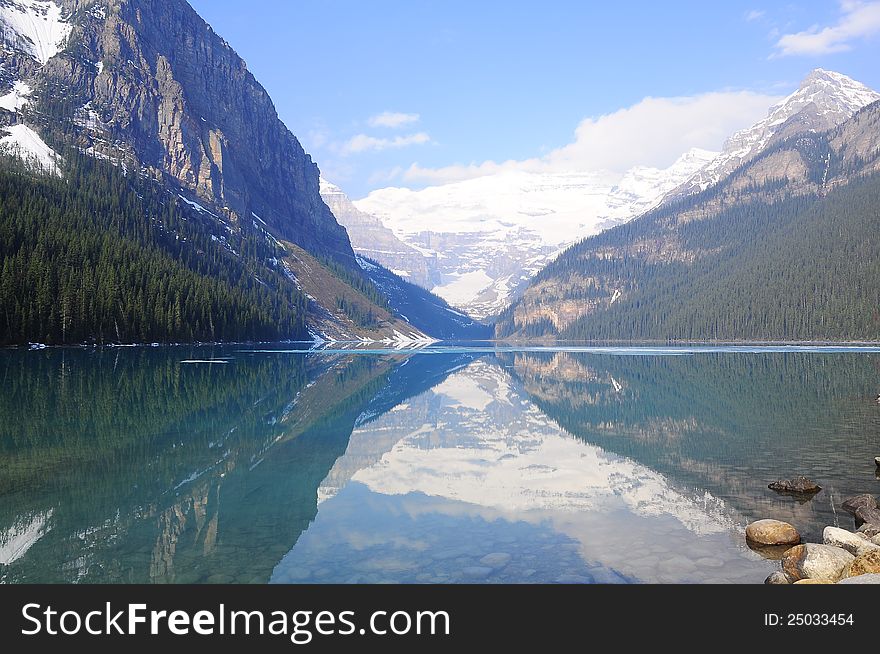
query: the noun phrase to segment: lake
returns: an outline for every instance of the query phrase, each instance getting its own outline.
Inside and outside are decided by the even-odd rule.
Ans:
[[[346,349],[338,345],[317,349],[289,345],[88,349],[8,350],[0,352],[0,582],[12,583],[759,583],[778,566],[744,547],[743,527],[754,519],[770,517],[792,522],[807,540],[820,540],[824,525],[854,526],[838,506],[848,496],[880,489],[873,458],[880,454],[880,349],[771,347],[615,348],[458,346],[437,344],[414,351],[374,348]],[[773,493],[769,481],[804,473],[824,487],[809,501]]]

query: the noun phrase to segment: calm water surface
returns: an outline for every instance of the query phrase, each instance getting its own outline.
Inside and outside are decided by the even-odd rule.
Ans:
[[[793,522],[808,539],[819,539],[825,524],[853,525],[838,505],[849,495],[880,490],[872,458],[880,454],[880,351],[869,348],[500,348],[435,346],[416,351],[220,347],[0,352],[0,581],[8,583],[65,583],[564,582],[760,582],[776,566],[744,548],[742,530],[754,518],[773,517]],[[800,501],[768,491],[769,481],[805,473],[825,487],[811,501]]]

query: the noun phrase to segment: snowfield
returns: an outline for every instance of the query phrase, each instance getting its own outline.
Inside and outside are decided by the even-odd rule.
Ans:
[[[416,191],[404,188],[383,188],[354,203],[359,210],[375,216],[405,244],[419,251],[441,271],[442,281],[429,290],[475,317],[484,318],[504,309],[517,289],[568,245],[639,215],[659,203],[663,197],[714,158],[718,153],[695,149],[686,153],[668,169],[635,167],[622,177],[590,172],[546,173],[509,171]]]
[[[0,108],[15,113],[19,112],[28,102],[27,98],[31,95],[32,91],[31,87],[20,81],[16,81],[13,86],[13,89],[8,93],[0,98]]]
[[[14,0],[0,6],[0,23],[5,41],[13,47],[30,55],[42,65],[61,51],[72,31],[72,26],[63,19],[61,7],[50,0]]]
[[[8,135],[0,139],[0,150],[16,155],[29,162],[36,163],[38,167],[49,173],[59,175],[60,173],[57,163],[62,158],[44,142],[36,132],[26,125],[20,124],[1,129]]]

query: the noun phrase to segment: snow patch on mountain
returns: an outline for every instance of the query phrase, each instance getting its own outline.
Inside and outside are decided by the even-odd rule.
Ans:
[[[55,174],[60,174],[56,163],[61,159],[60,155],[47,145],[34,130],[22,123],[1,129],[8,135],[0,139],[0,150],[19,157],[45,171]]]
[[[15,113],[19,112],[28,102],[28,97],[32,92],[31,87],[25,83],[20,81],[16,81],[13,86],[12,90],[0,98],[0,108]]]
[[[2,41],[9,46],[30,55],[42,65],[61,51],[71,33],[72,27],[62,16],[62,7],[50,0],[5,0],[0,6],[0,30],[2,30]]]
[[[457,274],[453,274],[454,280],[442,286],[434,287],[433,292],[455,306],[464,306],[472,299],[491,287],[495,281],[483,270],[477,270],[472,272]]]
[[[319,177],[319,190],[322,197],[343,196],[345,195],[341,188],[335,184],[327,180],[323,177]]]

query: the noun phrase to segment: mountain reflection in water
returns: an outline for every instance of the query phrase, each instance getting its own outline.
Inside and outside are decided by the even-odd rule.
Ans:
[[[164,348],[111,351],[58,350],[0,353],[0,581],[11,582],[265,583],[272,582],[760,582],[772,567],[742,545],[742,527],[753,518],[787,518],[814,539],[825,524],[851,525],[834,508],[849,494],[874,490],[873,459],[880,432],[877,355],[870,352],[677,351],[618,357],[614,352],[431,347],[422,352],[299,351],[285,348]],[[827,489],[805,504],[767,490],[768,480],[803,473]]]

